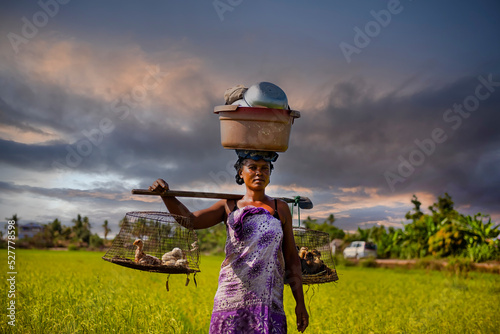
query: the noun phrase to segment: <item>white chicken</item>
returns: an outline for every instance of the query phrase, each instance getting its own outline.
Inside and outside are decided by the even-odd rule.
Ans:
[[[143,251],[144,244],[142,240],[140,239],[136,239],[133,244],[137,246],[137,248],[135,254],[135,262],[140,264],[151,265],[161,265],[161,260],[154,256],[146,254]]]
[[[176,247],[172,251],[165,253],[162,257],[162,264],[165,265],[170,265],[174,264],[175,265],[178,260],[184,259],[184,257],[183,253],[181,249]]]
[[[181,267],[188,268],[188,261],[185,259],[180,259],[176,261],[175,265]]]
[[[175,266],[177,261],[173,259],[169,259],[171,260],[166,260],[163,262],[162,263],[163,265],[168,266]]]

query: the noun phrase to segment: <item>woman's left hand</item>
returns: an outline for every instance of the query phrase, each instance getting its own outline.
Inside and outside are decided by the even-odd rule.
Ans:
[[[151,191],[162,191],[170,189],[166,181],[160,178],[159,177],[148,189]]]
[[[296,316],[297,322],[297,330],[300,332],[304,332],[307,327],[308,327],[309,321],[309,316],[306,309],[304,304],[298,304],[295,309]]]

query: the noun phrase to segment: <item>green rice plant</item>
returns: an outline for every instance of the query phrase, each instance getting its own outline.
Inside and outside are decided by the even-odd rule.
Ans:
[[[496,315],[500,310],[500,277],[496,275],[484,275],[471,272],[468,279],[447,276],[440,272],[433,271],[393,269],[377,269],[354,267],[343,268],[339,267],[339,283],[321,285],[309,288],[306,294],[307,304],[310,310],[310,333],[476,333],[496,333],[500,322]],[[293,304],[291,294],[287,292],[285,302],[288,314],[293,314]],[[288,318],[289,326],[293,326],[292,318]]]
[[[103,253],[82,251],[76,252],[58,251],[16,250],[16,327],[8,325],[6,316],[8,299],[7,292],[1,295],[0,333],[207,333],[209,324],[222,256],[202,256],[200,265],[201,273],[196,275],[197,287],[191,274],[189,286],[185,286],[187,275],[171,275],[169,281],[170,292],[165,287],[167,275],[139,271],[119,266],[102,260]],[[310,315],[310,325],[306,333],[495,333],[500,327],[500,275],[470,272],[467,278],[447,275],[443,272],[419,270],[385,269],[337,266],[339,282],[304,287],[306,302]],[[296,333],[294,309],[295,305],[290,289],[286,285],[284,297],[289,333]],[[9,290],[4,276],[0,284],[2,291]],[[0,261],[7,263],[7,251],[0,253]]]

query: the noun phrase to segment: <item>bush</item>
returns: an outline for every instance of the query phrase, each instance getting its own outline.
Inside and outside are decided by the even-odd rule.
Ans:
[[[492,260],[498,260],[500,256],[500,253],[497,246],[493,244],[480,244],[475,246],[467,248],[467,255],[471,261],[478,262],[484,262]]]
[[[75,244],[71,244],[68,246],[68,250],[71,251],[78,251],[79,249],[79,247]]]
[[[102,246],[103,246],[104,242],[102,238],[101,238],[96,234],[94,234],[90,236],[89,241],[89,246],[93,248],[98,248]]]
[[[211,254],[224,254],[224,251],[226,239],[226,230],[224,224],[220,224],[208,229],[202,229],[196,231],[198,238],[201,252]]]
[[[434,256],[443,257],[458,255],[460,255],[467,246],[464,237],[464,232],[457,224],[453,223],[447,223],[435,234],[430,237],[428,241],[429,246],[429,250]]]

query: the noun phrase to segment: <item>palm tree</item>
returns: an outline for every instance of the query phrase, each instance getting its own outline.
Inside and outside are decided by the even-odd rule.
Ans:
[[[83,227],[84,229],[89,231],[90,233],[91,225],[89,221],[89,219],[86,215],[83,219]]]
[[[438,224],[442,223],[447,217],[449,221],[454,219],[458,219],[461,215],[454,209],[454,203],[450,195],[446,191],[444,197],[438,197],[438,201],[431,206],[429,206],[429,209],[432,213],[433,218],[435,223]]]
[[[80,214],[78,214],[76,219],[73,219],[72,221],[74,225],[73,227],[73,231],[76,235],[78,237],[80,236],[83,225],[82,218]]]
[[[110,231],[111,233],[111,229],[108,226],[108,220],[105,220],[103,225],[102,226],[104,229],[104,239],[107,240],[107,236]]]
[[[407,212],[405,216],[406,219],[415,221],[419,219],[422,215],[423,217],[423,213],[420,208],[420,207],[422,203],[418,200],[417,196],[414,194],[412,199],[411,202],[413,203],[414,207],[414,213],[411,213],[411,211]]]
[[[90,230],[91,226],[88,217],[83,217],[83,220],[80,214],[78,214],[76,219],[71,220],[74,224],[73,228],[73,232],[74,232],[76,237],[80,240],[88,243],[91,235]]]
[[[52,238],[53,239],[57,238],[61,235],[63,228],[63,227],[60,221],[56,218],[52,223],[47,224],[46,229],[49,231]]]
[[[87,216],[86,215],[83,219],[83,226],[81,240],[87,243],[87,245],[90,241],[91,233],[91,225]]]
[[[17,224],[17,222],[21,219],[16,215],[18,214],[14,214],[13,216],[9,218],[4,218],[8,221],[15,221],[16,226]],[[7,230],[8,226],[8,224],[5,224],[4,227],[5,230]],[[3,234],[2,235],[3,237]]]
[[[325,221],[327,224],[332,225],[333,225],[336,220],[333,214],[330,214],[326,220]]]
[[[361,229],[359,226],[358,228],[358,239],[361,241],[369,241],[371,232],[370,229]]]
[[[15,221],[17,224],[17,220],[18,222],[21,218],[16,215],[18,214],[14,214],[11,218],[4,218],[8,221]]]

